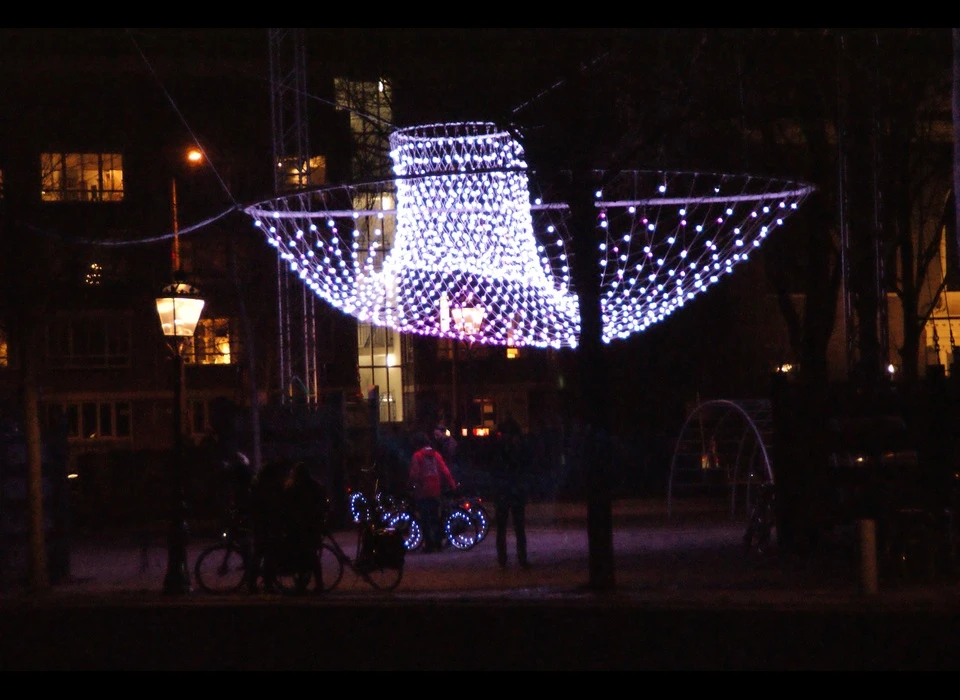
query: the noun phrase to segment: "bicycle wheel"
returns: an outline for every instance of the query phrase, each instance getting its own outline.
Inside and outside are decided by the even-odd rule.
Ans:
[[[339,553],[334,546],[324,541],[319,552],[322,579],[320,583],[320,589],[324,591],[334,590],[340,582],[342,578],[344,570],[344,556]]]
[[[370,569],[365,571],[361,574],[366,581],[373,587],[379,590],[393,591],[400,584],[403,574],[403,566],[396,568],[383,567]]]
[[[202,590],[211,593],[229,593],[239,590],[243,584],[246,571],[246,565],[243,555],[239,549],[231,543],[219,543],[202,551],[196,561],[194,569],[194,576],[197,583]]]
[[[392,591],[399,585],[403,577],[404,565],[402,559],[398,566],[385,566],[381,564],[368,561],[356,564],[357,570],[361,577],[374,588],[380,590]]]
[[[423,538],[422,529],[418,521],[408,511],[400,511],[393,514],[387,522],[387,526],[400,531],[403,538],[405,550],[412,551],[419,549],[423,543]]]
[[[455,548],[459,550],[468,550],[475,546],[481,539],[481,527],[477,518],[464,508],[457,508],[448,515],[444,523],[444,531],[448,542]]]
[[[476,518],[480,526],[480,534],[479,539],[481,540],[487,536],[490,526],[490,520],[486,509],[478,500],[474,502],[471,502],[468,509]]]
[[[353,522],[357,524],[367,522],[370,518],[372,513],[370,504],[365,494],[359,491],[355,491],[349,495],[349,510]]]

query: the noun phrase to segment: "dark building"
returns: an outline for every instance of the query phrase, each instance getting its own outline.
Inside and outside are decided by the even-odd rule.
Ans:
[[[217,432],[243,450],[252,450],[252,417],[258,414],[263,459],[300,450],[327,455],[338,444],[338,461],[328,469],[355,470],[359,464],[370,463],[370,440],[352,440],[350,431],[367,431],[377,422],[404,427],[459,420],[468,436],[492,431],[509,414],[527,429],[558,422],[558,363],[552,355],[403,337],[356,322],[306,292],[243,212],[243,206],[291,190],[382,174],[393,99],[379,74],[338,74],[338,63],[324,60],[325,45],[311,47],[305,75],[286,55],[277,30],[5,30],[0,34],[0,405],[5,416],[21,420],[24,381],[36,382],[43,431],[65,424],[70,452],[67,460],[78,521],[141,515],[154,506],[173,440],[172,350],[161,332],[154,299],[176,277],[195,287],[206,301],[195,335],[181,349],[185,365],[183,422],[191,464],[192,509],[202,511],[209,506],[210,465],[203,450]],[[276,113],[290,94],[283,90],[285,60],[321,106],[286,116],[286,127],[302,128],[310,147],[303,167],[290,176],[284,159],[272,168],[276,150],[285,148]],[[202,161],[190,164],[187,151],[199,145]],[[379,122],[367,118],[363,110],[376,110]],[[368,411],[367,400],[377,398],[378,410]]]

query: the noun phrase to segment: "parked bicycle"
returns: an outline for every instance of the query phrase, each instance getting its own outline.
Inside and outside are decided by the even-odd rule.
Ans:
[[[252,532],[246,527],[237,522],[231,522],[221,530],[219,541],[204,549],[198,556],[194,566],[194,579],[200,588],[209,593],[229,593],[239,590],[245,582],[248,561],[252,547]]]
[[[322,579],[316,589],[328,592],[338,586],[346,568],[350,568],[373,588],[380,590],[394,590],[402,580],[406,552],[400,534],[394,530],[369,521],[359,525],[356,553],[352,558],[344,550],[331,532],[325,532],[318,552]],[[246,542],[251,533],[231,527],[224,529],[219,540],[202,551],[195,562],[194,573],[198,586],[207,593],[224,594],[238,591],[245,585],[251,549]],[[315,568],[305,565],[301,558],[291,559],[281,556],[278,562],[277,583],[281,593],[303,593],[309,590],[315,578]]]
[[[204,549],[198,556],[194,566],[194,578],[198,586],[205,592],[219,594],[231,593],[240,590],[247,582],[247,577],[253,551],[252,532],[244,526],[235,524],[223,529],[218,541]],[[282,553],[278,558],[277,583],[281,593],[305,593],[312,575],[312,570],[306,570],[307,563],[301,558],[286,556]],[[262,572],[258,577],[257,583],[262,583]]]
[[[319,553],[321,574],[319,590],[328,591],[335,589],[342,579],[345,569],[349,568],[372,587],[379,590],[392,591],[400,584],[404,572],[406,551],[401,534],[395,529],[381,526],[371,520],[358,525],[358,535],[355,556],[351,558],[344,550],[331,532],[325,532]]]
[[[347,494],[348,508],[352,522],[356,524],[361,524],[373,519],[385,526],[388,519],[395,512],[408,506],[407,500],[401,496],[389,493],[380,489],[378,480],[364,479],[369,482],[367,486],[358,488],[348,487]]]
[[[489,530],[489,519],[480,499],[468,499],[457,493],[447,495],[443,498],[441,515],[443,536],[441,546],[449,545],[463,551],[471,549],[481,541]],[[398,508],[387,516],[387,525],[399,531],[402,535],[405,548],[409,551],[418,550],[423,544],[423,533],[419,517],[413,505],[406,501],[404,506]]]
[[[480,526],[480,535],[477,543],[487,536],[490,526],[490,519],[485,505],[481,496],[476,495],[470,497],[466,496],[459,498],[458,504],[476,518]]]

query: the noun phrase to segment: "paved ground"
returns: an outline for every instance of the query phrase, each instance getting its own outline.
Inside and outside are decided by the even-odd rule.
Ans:
[[[668,518],[663,501],[626,501],[614,503],[615,590],[603,592],[591,590],[584,506],[580,504],[538,504],[530,508],[529,541],[531,569],[498,568],[492,535],[473,550],[408,555],[403,579],[396,592],[377,592],[348,571],[339,589],[326,595],[294,598],[245,594],[212,596],[195,591],[181,598],[161,594],[167,555],[162,541],[148,551],[146,561],[133,541],[99,538],[73,543],[70,578],[43,596],[28,595],[9,583],[0,593],[0,669],[524,669],[547,670],[629,669],[952,669],[960,667],[960,586],[954,577],[914,578],[882,573],[877,592],[864,592],[858,551],[840,547],[802,558],[774,555],[761,559],[744,557],[739,542],[745,526],[711,504],[681,503]],[[336,536],[350,553],[356,536],[346,531]],[[194,541],[190,548],[190,563],[206,541]]]

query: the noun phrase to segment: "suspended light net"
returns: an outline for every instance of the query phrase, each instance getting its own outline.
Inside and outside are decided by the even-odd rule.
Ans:
[[[577,347],[580,330],[579,301],[572,281],[568,205],[548,202],[538,195],[520,143],[490,122],[421,125],[394,132],[389,139],[395,179],[298,192],[245,208],[285,264],[319,297],[357,320],[406,332],[498,345],[545,347]],[[732,270],[797,208],[813,187],[743,176],[627,171],[618,174],[596,198],[597,224],[606,234],[601,250],[603,340],[607,342],[638,332],[661,320]]]

